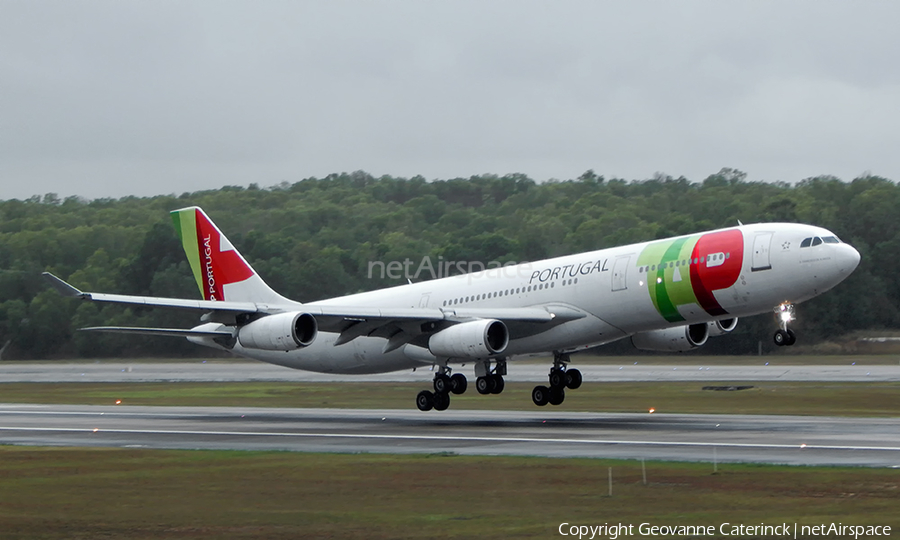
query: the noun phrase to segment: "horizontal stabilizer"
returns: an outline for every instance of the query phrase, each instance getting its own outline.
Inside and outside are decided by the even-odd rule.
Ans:
[[[193,329],[155,328],[139,327],[118,327],[106,326],[104,327],[90,327],[78,329],[81,331],[91,331],[112,333],[135,334],[163,336],[188,337],[225,337],[229,338],[234,337],[233,333],[229,331],[199,330]]]

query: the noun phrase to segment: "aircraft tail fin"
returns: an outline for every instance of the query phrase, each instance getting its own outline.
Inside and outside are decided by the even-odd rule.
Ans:
[[[270,288],[246,261],[225,236],[199,207],[189,207],[170,212],[202,297],[206,300],[219,301],[269,303],[293,303],[283,297]]]

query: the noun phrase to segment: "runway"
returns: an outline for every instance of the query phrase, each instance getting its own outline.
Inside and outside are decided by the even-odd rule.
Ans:
[[[900,468],[900,434],[896,419],[841,418],[786,416],[564,413],[557,412],[447,411],[438,414],[404,410],[297,409],[32,405],[0,404],[0,444],[148,448],[265,450],[360,453],[453,453],[467,455],[502,455],[698,461],[777,463],[801,465],[846,465]]]
[[[343,375],[305,372],[259,362],[196,361],[190,362],[143,362],[120,362],[0,362],[0,382],[32,382],[55,383],[80,382],[341,382],[416,382],[428,385],[435,374],[427,368],[372,375]],[[601,382],[758,381],[885,382],[900,381],[900,366],[881,365],[867,366],[843,365],[811,366],[768,366],[764,360],[744,365],[703,365],[699,356],[697,365],[645,365],[630,363],[618,365],[580,365],[575,361],[571,366],[582,370],[585,382]],[[509,363],[508,382],[546,382],[550,363]],[[472,379],[474,375],[470,365],[456,369]]]

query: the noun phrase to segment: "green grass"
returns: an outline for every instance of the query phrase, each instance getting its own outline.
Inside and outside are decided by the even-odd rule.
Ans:
[[[899,526],[900,470],[726,465],[715,475],[710,464],[647,463],[648,485],[643,485],[639,461],[505,457],[467,457],[451,455],[343,455],[270,452],[169,451],[0,447],[0,537],[6,540],[76,538],[182,539],[311,538],[555,538],[559,524],[652,523],[657,525],[743,523],[843,523]],[[607,492],[608,466],[613,468],[613,498]]]
[[[547,406],[547,411],[646,412],[651,408],[666,413],[773,414],[885,417],[900,417],[900,382],[855,383],[785,382],[741,383],[755,385],[752,389],[728,392],[704,391],[702,386],[718,384],[711,382],[683,382],[595,383],[591,382],[574,391],[567,391],[565,403],[558,407]],[[415,383],[287,383],[276,382],[189,383],[0,383],[0,402],[111,405],[120,399],[124,405],[186,406],[228,406],[261,407],[413,409],[415,395],[428,385]],[[481,396],[472,387],[465,395],[452,397],[451,409],[524,410],[537,411],[530,398],[533,383],[508,383],[502,395]]]

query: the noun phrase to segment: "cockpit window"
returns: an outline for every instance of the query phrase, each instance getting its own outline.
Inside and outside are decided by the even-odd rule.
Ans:
[[[822,239],[818,237],[814,237],[812,242],[812,246],[816,246],[821,244],[822,243]]]
[[[801,248],[805,248],[810,246],[812,241],[812,238],[807,238],[802,241],[800,246]]]
[[[828,236],[830,237],[823,237],[822,239],[825,243],[829,243],[834,244],[840,243],[839,239],[833,236]]]

